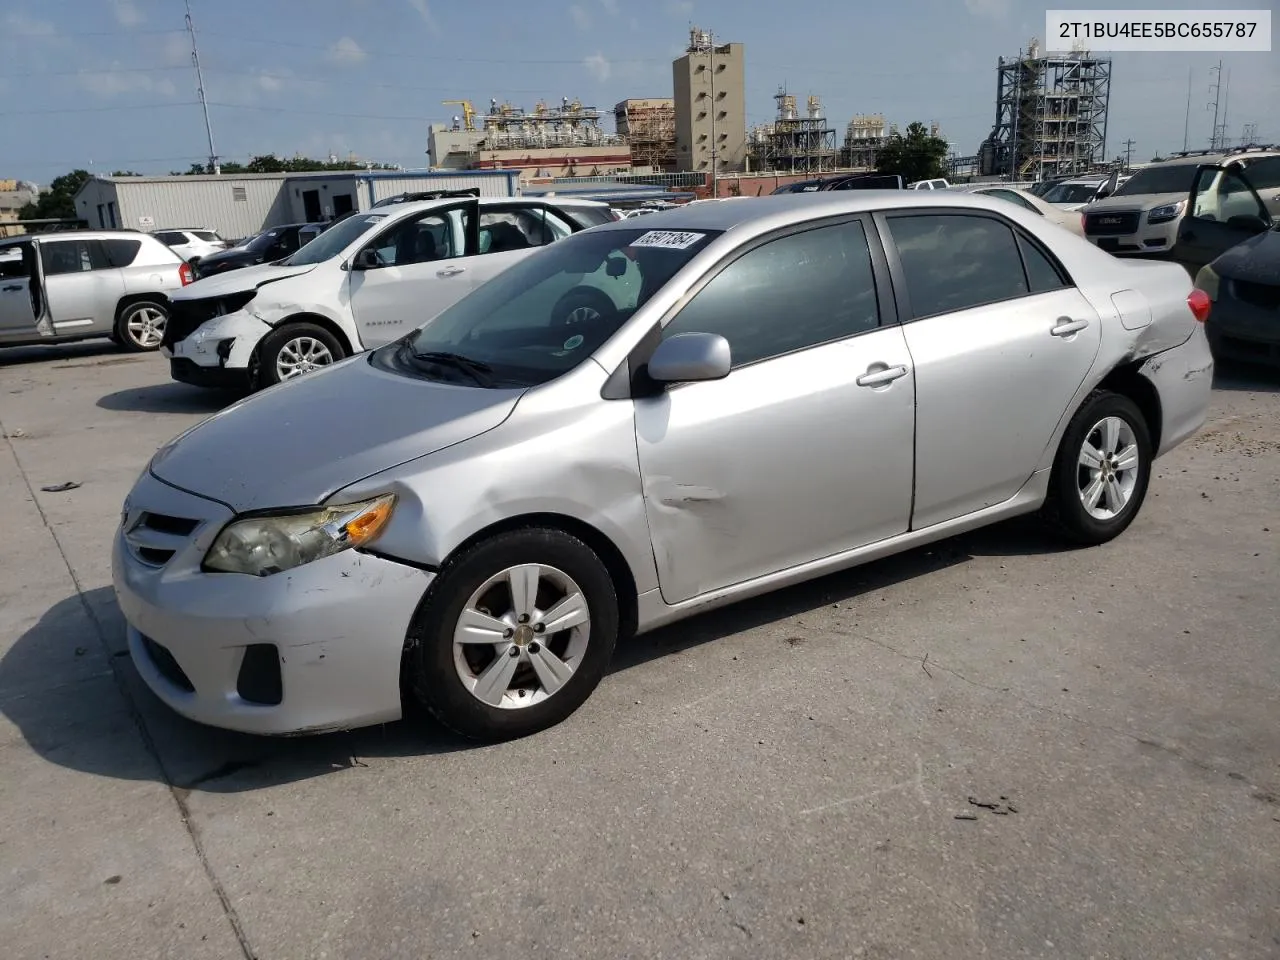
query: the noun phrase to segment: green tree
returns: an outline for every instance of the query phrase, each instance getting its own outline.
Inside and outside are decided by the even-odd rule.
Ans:
[[[111,177],[139,177],[144,175],[135,171],[129,170],[117,170],[112,172]]]
[[[79,189],[91,178],[91,174],[82,168],[53,179],[47,192],[41,194],[36,201],[24,205],[19,211],[19,219],[73,219],[78,217],[75,209],[74,198]]]
[[[914,122],[907,127],[906,134],[894,133],[880,150],[877,160],[877,172],[899,175],[909,182],[944,177],[946,173],[947,142],[942,138],[930,134],[924,123]]]

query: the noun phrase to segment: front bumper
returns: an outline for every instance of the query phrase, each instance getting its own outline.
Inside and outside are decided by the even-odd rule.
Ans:
[[[1180,217],[1153,225],[1146,222],[1147,211],[1139,211],[1136,216],[1137,226],[1123,232],[1111,233],[1106,226],[1096,220],[1104,214],[1086,214],[1085,238],[1096,246],[1118,256],[1168,256],[1175,245]],[[1122,219],[1133,216],[1133,212],[1120,212],[1116,219]]]
[[[207,370],[248,371],[257,344],[272,330],[269,325],[246,311],[240,310],[207,321],[187,336],[166,349],[171,360],[184,360],[193,366]]]
[[[400,679],[401,654],[411,618],[434,575],[387,559],[350,551],[268,577],[203,573],[199,564],[216,535],[233,514],[225,506],[170,487],[146,473],[129,496],[127,513],[113,543],[113,584],[127,624],[129,649],[140,675],[156,695],[178,713],[204,724],[257,734],[293,734],[350,728],[395,720],[401,716]]]

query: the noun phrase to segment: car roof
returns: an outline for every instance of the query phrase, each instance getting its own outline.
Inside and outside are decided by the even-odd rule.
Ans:
[[[162,232],[191,232],[195,231],[216,232],[213,228],[204,226],[180,226],[178,227],[167,227],[159,228],[149,231],[151,234]]]
[[[402,215],[408,213],[426,211],[440,207],[456,204],[461,200],[474,200],[481,206],[488,206],[511,203],[528,202],[543,202],[553,206],[573,207],[572,206],[609,209],[610,205],[604,202],[556,195],[535,195],[533,196],[481,197],[468,198],[455,196],[413,201],[390,203],[351,214],[356,217],[370,215],[381,216]]]
[[[685,230],[727,230],[751,223],[763,230],[785,225],[800,216],[806,219],[869,212],[951,207],[1002,212],[1008,203],[976,196],[970,191],[948,191],[861,190],[857,191],[825,191],[810,193],[773,194],[759,197],[739,198],[741,202],[688,205],[646,216],[643,228],[626,220],[603,224],[594,230]]]
[[[85,239],[146,238],[155,239],[151,234],[129,229],[82,229],[80,230],[58,230],[35,233],[23,234],[12,237],[0,239],[0,245],[8,245],[14,242],[35,240],[40,241],[46,240]]]

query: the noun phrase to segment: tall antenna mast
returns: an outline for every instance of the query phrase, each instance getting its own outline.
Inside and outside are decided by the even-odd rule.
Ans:
[[[1216,72],[1217,76],[1214,87],[1214,101],[1208,106],[1212,106],[1214,113],[1211,131],[1210,146],[1211,150],[1217,149],[1219,145],[1218,139],[1219,133],[1218,121],[1221,96],[1222,74],[1223,65],[1221,59],[1215,67],[1210,68],[1210,72]]]
[[[1186,113],[1184,123],[1184,135],[1183,152],[1188,152],[1189,126],[1189,121],[1191,105],[1193,69],[1189,67],[1188,78],[1188,87],[1186,109]]]
[[[194,25],[190,7],[190,0],[185,0],[186,11],[185,22],[187,30],[191,38],[192,48],[192,59],[197,76],[199,101],[202,107],[208,142],[209,155],[208,160],[208,169],[211,173],[220,174],[220,167],[216,152],[207,102],[203,83],[203,79]]]

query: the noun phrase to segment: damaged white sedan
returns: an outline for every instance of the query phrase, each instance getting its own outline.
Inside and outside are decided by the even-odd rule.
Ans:
[[[174,710],[209,724],[265,734],[319,731],[396,720],[411,696],[452,729],[482,740],[526,735],[569,717],[603,678],[618,640],[711,608],[1027,512],[1040,511],[1069,539],[1097,545],[1122,533],[1142,507],[1155,459],[1189,438],[1205,419],[1213,367],[1203,327],[1210,303],[1177,265],[1122,262],[1005,201],[943,192],[890,191],[779,196],[675,210],[586,230],[533,254],[456,303],[422,329],[323,371],[267,390],[200,424],[159,451],[126,500],[114,551],[114,580],[138,671]]]

